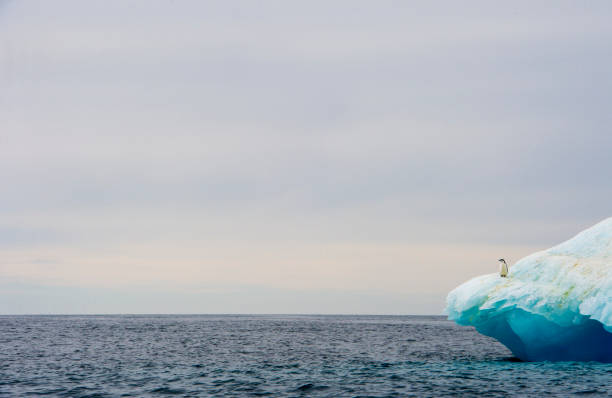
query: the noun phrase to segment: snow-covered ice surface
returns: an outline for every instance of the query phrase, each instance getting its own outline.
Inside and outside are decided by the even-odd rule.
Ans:
[[[502,278],[498,273],[479,276],[459,286],[448,294],[446,311],[450,319],[462,325],[473,325],[480,333],[493,337],[508,347],[517,358],[529,361],[549,360],[554,361],[593,361],[612,362],[612,218],[608,218],[565,242],[547,250],[535,253],[524,258],[511,267],[507,278]]]

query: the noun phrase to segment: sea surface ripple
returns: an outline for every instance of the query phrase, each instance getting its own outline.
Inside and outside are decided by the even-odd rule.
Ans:
[[[307,396],[311,397],[404,396],[432,397],[451,396],[607,396],[612,382],[612,364],[567,362],[559,363],[525,363],[512,361],[510,352],[494,340],[478,334],[471,328],[458,326],[442,317],[405,316],[201,315],[151,315],[92,316],[0,316],[0,397],[27,396],[71,397],[214,396]]]

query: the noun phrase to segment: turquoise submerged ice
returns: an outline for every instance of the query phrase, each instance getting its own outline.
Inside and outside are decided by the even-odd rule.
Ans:
[[[479,276],[461,285],[448,294],[446,311],[451,319],[462,325],[473,325],[480,333],[493,337],[508,347],[517,358],[529,361],[549,360],[554,361],[593,361],[612,362],[612,218],[608,218],[565,242],[547,250],[535,253],[518,261],[511,269],[507,278],[500,277],[498,273]]]

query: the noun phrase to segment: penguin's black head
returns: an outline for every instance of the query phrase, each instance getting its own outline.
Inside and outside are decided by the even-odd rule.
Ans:
[[[501,259],[498,259],[498,261],[506,263],[505,262],[505,261],[502,257]]]

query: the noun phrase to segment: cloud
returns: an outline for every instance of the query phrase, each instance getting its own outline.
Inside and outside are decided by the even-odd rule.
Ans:
[[[0,275],[23,278],[26,283],[85,285],[97,281],[136,280],[143,273],[155,281],[170,280],[176,290],[193,277],[204,283],[207,268],[198,269],[199,259],[229,267],[212,279],[225,289],[234,283],[271,289],[333,289],[399,294],[398,274],[439,297],[478,263],[485,271],[487,258],[515,248],[542,248],[568,237],[609,214],[612,136],[607,133],[612,117],[607,107],[612,98],[608,44],[612,38],[608,3],[493,4],[433,6],[427,3],[325,3],[292,4],[269,2],[228,7],[225,3],[163,2],[84,4],[69,2],[8,3],[0,16],[0,187],[0,243],[4,256]],[[444,284],[435,284],[421,265],[457,261]],[[48,255],[54,266],[35,262]],[[211,253],[197,250],[212,245]],[[346,254],[345,246],[359,255]]]

